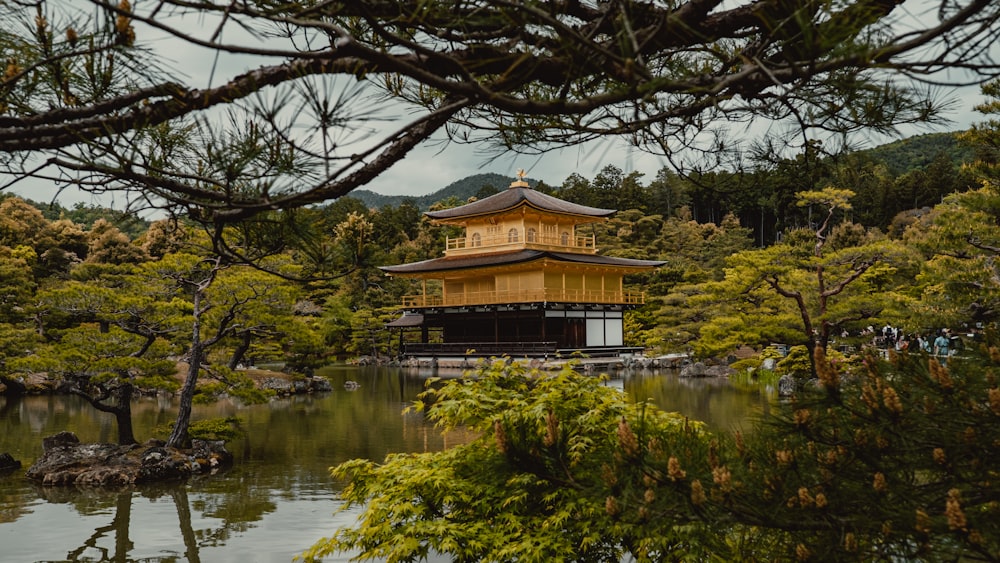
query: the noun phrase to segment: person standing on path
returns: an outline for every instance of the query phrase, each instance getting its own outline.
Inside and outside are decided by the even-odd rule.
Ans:
[[[939,334],[934,341],[934,355],[948,357],[949,353],[949,340],[947,337],[947,329],[943,329]]]

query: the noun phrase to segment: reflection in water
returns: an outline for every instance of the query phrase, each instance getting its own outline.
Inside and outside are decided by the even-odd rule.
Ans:
[[[383,459],[387,453],[436,451],[469,438],[460,434],[443,436],[418,414],[401,412],[423,389],[426,376],[435,374],[376,368],[332,367],[320,372],[334,384],[331,393],[280,399],[266,405],[244,406],[231,402],[195,406],[195,419],[232,416],[241,418],[246,436],[229,444],[237,463],[224,475],[198,478],[179,484],[134,487],[118,491],[68,488],[42,488],[25,481],[22,471],[0,477],[0,561],[172,561],[253,562],[288,561],[319,539],[354,521],[357,512],[337,513],[336,484],[330,480],[329,467],[352,458]],[[644,371],[623,373],[607,382],[637,400],[648,400],[666,410],[678,411],[720,430],[737,426],[767,404],[767,395],[736,391],[724,379],[680,379],[676,375]],[[107,441],[115,438],[113,421],[76,398],[44,396],[16,400],[0,397],[0,452],[9,452],[29,466],[40,453],[41,438],[63,430],[72,430],[84,441]],[[141,440],[172,421],[176,411],[172,399],[142,398],[134,407],[136,436]],[[354,391],[343,387],[347,379],[361,383]]]
[[[67,559],[71,561],[78,561],[83,560],[86,553],[90,550],[98,552],[98,557],[86,557],[86,559],[96,559],[102,561],[110,561],[121,562],[128,561],[127,554],[132,550],[133,544],[129,539],[129,527],[132,492],[123,492],[116,495],[116,505],[114,517],[109,525],[99,526],[89,538],[78,548],[68,554]],[[113,541],[114,549],[112,553],[108,548],[100,546],[101,541],[108,534],[113,534]]]
[[[196,539],[196,534],[191,522],[191,513],[186,487],[176,487],[171,490],[171,496],[176,507],[181,534],[185,548],[185,560],[191,563],[196,563],[200,562],[198,546]]]
[[[186,561],[196,563],[202,560],[200,553],[204,548],[221,546],[249,528],[248,522],[261,520],[265,513],[274,511],[278,506],[269,500],[258,503],[254,509],[230,518],[221,517],[202,510],[192,511],[192,504],[205,506],[204,498],[214,502],[227,495],[196,496],[194,501],[190,500],[186,484],[155,485],[111,491],[106,489],[38,488],[37,495],[49,503],[70,505],[78,514],[93,522],[89,525],[110,520],[107,524],[99,523],[80,545],[68,550],[65,561],[156,562]],[[138,550],[130,532],[135,528],[149,526],[154,523],[157,532],[164,538],[174,538],[165,543],[143,539],[143,544]],[[201,527],[196,529],[191,514],[198,514]],[[148,537],[148,530],[139,528],[139,536]],[[4,554],[13,555],[6,548],[17,546],[5,543]],[[157,515],[152,521],[146,519],[149,513]],[[269,491],[258,494],[262,498],[270,496]],[[133,513],[133,502],[140,507]],[[148,552],[158,546],[159,553]],[[72,543],[73,537],[61,538]],[[37,547],[28,553],[39,553]]]
[[[717,430],[730,430],[746,426],[751,419],[761,415],[775,394],[760,390],[739,390],[731,386],[726,378],[683,378],[678,376],[676,371],[655,372],[643,370],[627,372],[622,376],[624,390],[633,401],[647,401],[666,411],[679,412],[692,419],[706,422],[710,428]]]

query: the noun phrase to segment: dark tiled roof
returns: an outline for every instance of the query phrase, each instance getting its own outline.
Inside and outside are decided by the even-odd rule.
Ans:
[[[388,327],[411,327],[420,326],[423,324],[424,318],[423,314],[404,313],[402,316],[384,325]]]
[[[550,258],[558,261],[576,263],[627,267],[650,268],[662,266],[664,261],[630,259],[588,254],[552,252],[528,249],[520,251],[452,258],[446,257],[399,265],[379,267],[384,271],[391,274],[404,274],[459,270],[479,267],[507,265],[528,262],[545,258]]]
[[[574,204],[525,187],[512,187],[483,199],[464,205],[446,210],[425,212],[425,215],[433,219],[444,220],[473,216],[492,214],[512,209],[523,203],[545,211],[556,213],[595,217],[607,217],[615,213],[615,210],[597,208]]]
[[[598,255],[591,255],[570,253],[548,252],[550,256],[562,261],[595,264],[650,268],[657,267],[664,265],[667,261],[659,260],[646,260],[623,258]]]

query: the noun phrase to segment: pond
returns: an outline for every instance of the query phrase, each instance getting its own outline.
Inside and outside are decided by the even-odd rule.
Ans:
[[[23,470],[0,476],[0,562],[104,561],[125,562],[287,562],[338,527],[352,524],[357,513],[336,513],[338,485],[330,477],[328,468],[351,458],[383,459],[387,453],[436,451],[468,438],[460,434],[442,435],[418,414],[401,412],[422,389],[429,371],[332,366],[319,372],[333,382],[333,392],[275,400],[266,405],[243,406],[227,401],[195,407],[194,419],[239,416],[246,436],[227,445],[236,458],[233,468],[220,475],[197,478],[182,484],[134,487],[117,491],[88,489],[38,487],[23,478]],[[680,379],[672,372],[631,372],[607,381],[636,400],[649,400],[667,410],[675,410],[721,429],[740,425],[768,404],[770,393],[740,391],[723,379]],[[42,438],[66,429],[74,432],[85,442],[114,441],[116,434],[113,419],[74,397],[46,396],[0,400],[0,453],[8,452],[28,466],[40,455]],[[134,404],[135,433],[140,441],[173,421],[176,405],[170,398],[147,398]],[[362,383],[357,390],[346,390],[343,384],[350,379]],[[327,561],[348,560],[348,553]]]

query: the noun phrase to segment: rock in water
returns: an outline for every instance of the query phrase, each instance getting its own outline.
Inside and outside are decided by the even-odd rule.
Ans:
[[[147,482],[184,480],[195,474],[213,473],[230,465],[233,457],[225,448],[222,442],[194,441],[194,446],[190,451],[164,447],[162,442],[150,441],[143,445],[82,444],[72,432],[62,432],[43,440],[43,455],[28,470],[25,476],[44,485],[67,485],[116,486]]]
[[[67,431],[63,431],[54,435],[43,438],[43,451],[47,452],[53,448],[79,445],[80,443],[78,438],[74,433]]]
[[[14,471],[21,468],[22,465],[20,461],[13,458],[11,454],[7,453],[2,453],[0,456],[0,474]]]
[[[778,385],[778,394],[782,397],[789,397],[795,393],[797,386],[795,379],[791,374],[784,374],[779,378]]]
[[[696,362],[685,366],[681,370],[679,376],[682,377],[705,377],[707,366],[701,362]]]

